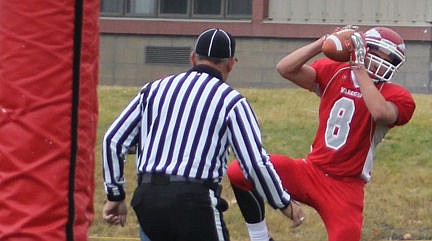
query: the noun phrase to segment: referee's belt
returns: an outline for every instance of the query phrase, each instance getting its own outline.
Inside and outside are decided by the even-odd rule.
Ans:
[[[142,173],[144,174],[139,174],[138,178],[138,182],[142,184],[147,184],[164,185],[172,183],[190,183],[201,184],[216,192],[219,192],[221,187],[217,179],[216,180],[210,179],[198,179],[187,177],[175,175],[171,175],[158,173]]]

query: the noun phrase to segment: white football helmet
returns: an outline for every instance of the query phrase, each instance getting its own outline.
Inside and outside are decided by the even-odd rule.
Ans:
[[[364,33],[366,42],[368,48],[368,52],[365,58],[365,66],[371,78],[376,82],[384,81],[388,82],[406,61],[404,41],[400,35],[391,29],[384,27],[376,27],[369,30]]]

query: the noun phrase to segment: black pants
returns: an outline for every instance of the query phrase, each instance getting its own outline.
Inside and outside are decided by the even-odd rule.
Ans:
[[[229,241],[229,236],[228,231],[224,222],[222,212],[226,210],[228,206],[225,200],[221,199],[220,195],[203,184],[183,182],[171,182],[162,184],[144,183],[138,186],[132,198],[131,204],[144,231],[151,241]]]

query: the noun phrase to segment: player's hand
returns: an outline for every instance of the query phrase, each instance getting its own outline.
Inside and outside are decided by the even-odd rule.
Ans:
[[[359,27],[355,25],[346,25],[342,27],[336,27],[334,31],[335,32],[342,31],[340,30],[350,29],[356,31],[360,28]]]
[[[345,26],[341,28],[341,30],[344,29],[350,29],[356,31],[360,28],[359,27],[355,25],[345,25]]]
[[[114,225],[119,225],[124,226],[126,222],[127,212],[127,206],[125,200],[121,201],[106,201],[103,206],[102,215],[104,220],[108,223]]]
[[[291,200],[290,204],[284,209],[281,210],[284,215],[292,220],[293,223],[292,223],[291,227],[297,227],[301,225],[305,219],[305,215],[300,205],[297,201],[293,200]]]
[[[351,38],[354,48],[351,55],[350,63],[351,65],[356,67],[363,68],[365,63],[365,57],[367,53],[367,47],[365,39],[362,33],[360,32],[356,32],[351,35]]]
[[[330,34],[326,34],[324,35],[320,38],[317,40],[320,41],[321,44],[320,45],[321,47],[326,40]]]

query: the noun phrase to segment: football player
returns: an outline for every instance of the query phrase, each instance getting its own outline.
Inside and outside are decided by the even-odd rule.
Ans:
[[[308,64],[309,60],[321,53],[321,48],[325,37],[321,38],[292,52],[280,60],[276,69],[282,77],[316,94],[320,98],[319,111],[319,123],[310,153],[304,158],[295,159],[282,155],[271,154],[271,160],[283,183],[294,199],[312,207],[319,213],[325,225],[329,241],[360,241],[363,219],[364,185],[370,181],[375,149],[377,145],[391,128],[406,124],[412,117],[415,107],[415,103],[410,93],[400,85],[391,82],[392,77],[406,61],[404,41],[398,33],[386,27],[374,27],[363,33],[357,29],[351,37],[353,47],[350,62],[337,62],[324,57]],[[233,161],[228,168],[228,175],[242,213],[246,221],[251,241],[270,240],[265,222],[263,201],[252,188],[249,181],[242,174],[238,162]]]

